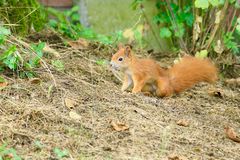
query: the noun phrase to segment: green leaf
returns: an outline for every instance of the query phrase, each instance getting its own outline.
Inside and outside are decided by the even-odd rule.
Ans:
[[[240,7],[240,2],[238,1],[236,1],[235,6],[234,4],[235,8],[239,9]]]
[[[4,58],[3,62],[6,66],[12,70],[16,70],[18,66],[19,62],[18,56],[17,58],[14,54],[13,56],[8,56],[5,60]]]
[[[134,29],[134,36],[137,41],[137,42],[141,44],[143,36],[141,31],[140,31],[136,29],[135,31]]]
[[[45,46],[45,42],[40,42],[39,44],[35,45],[36,44],[31,44],[32,49],[36,52],[39,57],[41,58],[43,55],[42,51]]]
[[[2,26],[0,26],[0,35],[6,35],[4,36],[9,35],[11,34],[11,33],[10,29],[8,29]]]
[[[58,22],[54,19],[50,19],[48,25],[49,23],[50,27],[55,28],[58,26]]]
[[[144,0],[134,0],[131,4],[131,8],[134,10],[136,10],[143,1]]]
[[[44,146],[41,142],[37,140],[38,141],[34,141],[35,146],[40,149],[44,147]]]
[[[100,60],[102,59],[98,60],[97,59],[96,64],[100,65],[104,66],[102,65],[107,65],[108,63],[108,61],[104,60]]]
[[[185,29],[183,24],[181,23],[177,25],[179,26],[178,27],[176,32],[174,32],[174,35],[177,37],[183,37],[184,33],[185,33]]]
[[[75,6],[71,8],[71,12],[78,12],[79,11],[79,7],[80,6],[76,5]]]
[[[240,25],[237,25],[236,28],[238,34],[240,35]]]
[[[121,31],[118,31],[115,33],[116,41],[118,41],[122,39],[123,37],[123,31],[119,30]]]
[[[4,60],[5,59],[16,51],[16,46],[11,46],[9,49],[2,54],[0,54],[0,61]]]
[[[160,29],[160,37],[163,38],[168,38],[172,36],[172,33],[169,28],[165,27],[164,27]]]
[[[64,66],[63,62],[59,60],[52,60],[51,62],[54,67],[59,71],[63,71],[65,67]]]
[[[195,57],[200,58],[206,58],[208,55],[208,51],[206,50],[201,50],[201,51],[196,53],[195,56]]]
[[[6,80],[4,78],[0,76],[0,83],[6,82]],[[1,152],[1,148],[0,150]]]
[[[65,150],[61,150],[58,148],[54,148],[54,152],[59,159],[64,158],[62,157],[67,157],[69,153],[68,152],[68,151],[64,149]]]
[[[208,0],[195,0],[195,6],[196,8],[207,9],[209,7],[209,3]]]
[[[237,23],[240,24],[240,17],[238,18],[237,19]]]
[[[190,14],[186,14],[185,18],[186,24],[190,27],[192,27],[194,21],[194,17],[192,13],[188,13]]]
[[[219,5],[220,3],[220,1],[218,0],[208,0],[211,5],[215,7]]]

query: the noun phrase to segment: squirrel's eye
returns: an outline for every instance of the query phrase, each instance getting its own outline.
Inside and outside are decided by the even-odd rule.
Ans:
[[[118,60],[118,61],[122,61],[123,59],[121,56]]]

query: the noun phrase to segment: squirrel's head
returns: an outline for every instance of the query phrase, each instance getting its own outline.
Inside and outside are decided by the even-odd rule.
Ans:
[[[111,68],[115,70],[126,70],[131,62],[132,56],[132,47],[129,45],[124,46],[120,45],[117,47],[119,47],[118,51],[113,55],[110,63]]]

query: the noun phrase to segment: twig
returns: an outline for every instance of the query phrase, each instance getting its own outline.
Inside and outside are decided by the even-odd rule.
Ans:
[[[21,21],[29,16],[37,10],[39,8],[36,8],[33,10],[25,16],[18,21],[16,23],[22,22]]]

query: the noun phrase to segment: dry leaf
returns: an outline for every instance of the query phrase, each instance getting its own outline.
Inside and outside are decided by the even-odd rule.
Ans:
[[[221,44],[221,40],[219,40],[218,39],[217,44],[218,45],[214,46],[214,50],[215,52],[220,54],[224,51],[224,47],[222,43]]]
[[[71,111],[70,110],[69,115],[72,119],[79,120],[81,119],[81,116],[77,113],[75,111]]]
[[[39,84],[41,82],[40,78],[32,78],[28,80],[30,81],[29,82],[32,84]]]
[[[182,156],[175,155],[173,154],[174,155],[169,155],[168,158],[168,160],[188,160],[186,157]]]
[[[89,46],[89,42],[86,40],[81,38],[75,41],[69,41],[68,43],[72,48],[77,49],[85,49]]]
[[[233,140],[235,142],[240,143],[240,137],[238,137],[233,128],[232,128],[228,126],[227,126],[223,129],[225,129],[225,133],[229,139]]]
[[[240,76],[239,78],[233,79],[226,79],[225,82],[226,84],[236,86],[240,86]]]
[[[117,123],[113,121],[111,121],[111,126],[112,126],[114,130],[119,131],[124,131],[129,129],[129,126],[123,123]]]
[[[0,87],[5,87],[9,84],[6,82],[1,82],[0,85]]]
[[[65,104],[67,108],[72,109],[75,107],[76,103],[74,100],[67,98],[65,98]]]
[[[219,24],[221,20],[221,10],[219,11],[215,14],[216,19],[215,17],[215,24]]]
[[[196,22],[201,23],[202,23],[203,18],[200,16],[196,16]]]
[[[214,89],[210,89],[208,92],[209,95],[212,96],[222,98],[224,97],[224,95],[222,91]]]
[[[48,47],[50,46],[46,44],[43,49],[44,52],[54,55],[56,57],[60,57],[60,54],[54,49],[50,47]]]
[[[187,127],[189,126],[189,122],[187,120],[183,119],[179,120],[177,123],[177,125]]]
[[[201,32],[201,31],[199,23],[195,22],[194,24],[193,35],[193,40],[196,41],[198,40],[199,36],[199,35]]]

